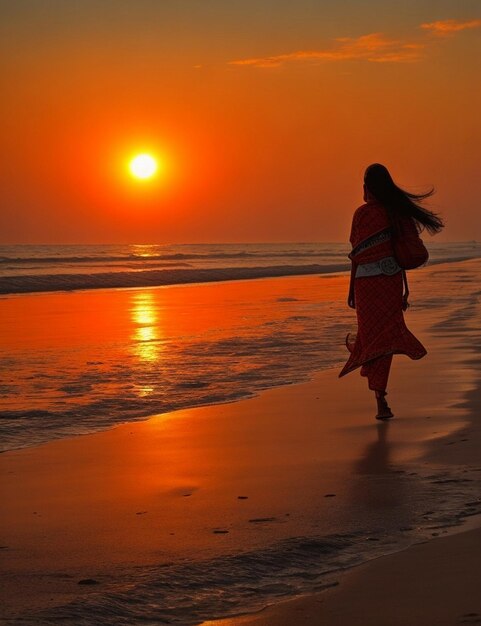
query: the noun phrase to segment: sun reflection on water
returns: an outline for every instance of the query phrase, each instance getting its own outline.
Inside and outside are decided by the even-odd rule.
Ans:
[[[146,244],[134,244],[130,246],[131,254],[138,257],[143,257],[147,258],[155,256],[158,252],[158,246]]]
[[[152,362],[156,361],[159,357],[161,349],[161,342],[158,309],[155,304],[155,300],[153,294],[149,292],[133,293],[131,311],[134,330],[132,337],[134,344],[134,353],[143,361]],[[150,391],[145,390],[147,394]]]

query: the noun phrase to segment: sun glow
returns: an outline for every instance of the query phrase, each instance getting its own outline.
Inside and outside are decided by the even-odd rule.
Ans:
[[[158,167],[157,160],[150,154],[145,153],[136,155],[129,163],[129,169],[132,176],[137,179],[144,180],[150,179],[157,173]]]

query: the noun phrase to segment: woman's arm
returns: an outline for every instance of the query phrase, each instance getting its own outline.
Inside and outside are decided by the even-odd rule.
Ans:
[[[410,305],[408,301],[409,294],[409,290],[407,278],[406,270],[402,269],[403,278],[404,292],[402,301],[402,305],[403,311],[406,311]]]
[[[355,247],[359,242],[358,230],[361,218],[361,212],[358,208],[353,215],[349,240],[352,246],[351,253],[348,255],[351,260],[351,270],[349,290],[348,301],[348,307],[355,309],[355,294],[354,290],[355,276],[358,264],[351,255]]]
[[[349,290],[348,301],[348,307],[355,309],[355,301],[354,284],[356,271],[357,267],[357,263],[351,258],[351,270]]]

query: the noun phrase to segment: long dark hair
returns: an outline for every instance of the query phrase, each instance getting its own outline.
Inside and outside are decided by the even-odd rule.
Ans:
[[[435,213],[417,204],[434,194],[434,188],[424,194],[416,194],[405,191],[395,184],[387,168],[383,164],[374,163],[367,167],[364,177],[364,184],[371,195],[385,207],[388,213],[392,226],[396,231],[396,217],[407,216],[413,218],[419,231],[426,230],[432,235],[441,231],[444,226],[443,220]]]

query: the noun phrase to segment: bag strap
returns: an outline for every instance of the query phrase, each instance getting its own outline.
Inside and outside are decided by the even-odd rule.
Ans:
[[[380,243],[383,243],[391,238],[391,228],[385,228],[380,231],[368,237],[352,249],[351,253],[347,256],[351,259],[359,254],[359,253]]]

